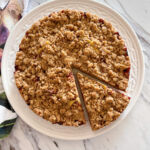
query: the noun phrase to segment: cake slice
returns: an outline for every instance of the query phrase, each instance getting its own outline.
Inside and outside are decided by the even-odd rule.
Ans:
[[[130,98],[119,92],[115,91],[103,84],[99,82],[89,78],[88,77],[81,74],[82,73],[77,73],[77,76],[80,86],[84,101],[88,114],[91,126],[92,129],[95,130],[99,129],[109,124],[115,120],[117,119],[127,106],[129,102]]]

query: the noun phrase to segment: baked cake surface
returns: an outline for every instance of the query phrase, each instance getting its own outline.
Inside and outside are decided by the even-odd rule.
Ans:
[[[79,73],[77,75],[81,89],[82,95],[83,93],[83,98],[88,114],[91,126],[92,129],[95,130],[99,129],[105,126],[110,124],[113,121],[117,119],[127,106],[129,102],[130,98],[121,93],[120,93],[109,88],[105,85],[99,82],[89,78]]]
[[[74,78],[70,70],[64,68],[64,69],[57,67],[59,68],[48,69],[45,75],[42,69],[38,69],[40,65],[38,64],[34,64],[34,62],[32,62],[25,70],[24,72],[18,71],[16,71],[15,76],[17,78],[16,82],[17,86],[19,89],[21,94],[26,102],[33,111],[37,114],[45,119],[50,121],[53,123],[57,123],[62,125],[73,126],[78,126],[84,124],[85,124],[85,120],[83,111],[78,94],[75,83]],[[36,72],[36,76],[32,73],[32,75],[29,74],[30,70],[32,72]],[[22,58],[18,56],[18,58],[22,59]],[[18,55],[22,53],[21,51]]]
[[[76,68],[109,84],[118,89],[125,91],[128,85],[130,66],[130,61],[125,44],[119,33],[115,31],[111,24],[104,20],[96,16],[89,13],[71,10],[63,10],[58,12],[50,14],[49,16],[45,17],[34,24],[32,26],[26,33],[21,42],[19,48],[19,52],[17,52],[15,66],[15,76],[16,84],[25,101],[33,111],[42,117],[54,123],[73,126],[78,126],[85,123],[83,112],[78,95],[77,90],[72,72],[72,68]],[[67,106],[71,103],[70,107]]]

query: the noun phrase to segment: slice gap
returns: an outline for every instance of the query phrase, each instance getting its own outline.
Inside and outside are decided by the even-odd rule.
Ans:
[[[90,79],[94,80],[103,84],[104,85],[105,85],[109,88],[113,89],[115,91],[122,93],[126,95],[126,92],[124,91],[122,91],[117,88],[116,88],[113,86],[109,84],[104,81],[101,80],[95,76],[90,74],[88,74],[76,68],[73,68],[74,71],[79,73],[89,78]]]
[[[78,79],[81,90],[83,97],[83,99],[88,115],[92,130],[97,130],[105,126],[110,124],[112,122],[117,119],[127,106],[129,102],[130,98],[127,96],[126,96],[118,91],[116,91],[101,83],[91,78],[85,74],[77,73],[77,79]]]
[[[76,87],[78,92],[78,96],[79,96],[82,108],[83,109],[86,122],[86,123],[90,124],[90,123],[87,111],[85,106],[84,102],[83,98],[84,99],[83,97],[79,83],[79,81],[77,77],[77,73],[80,71],[78,69],[72,68],[72,72],[75,80]]]

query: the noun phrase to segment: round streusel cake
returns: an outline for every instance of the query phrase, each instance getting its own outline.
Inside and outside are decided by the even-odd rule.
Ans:
[[[130,61],[125,44],[119,33],[115,31],[111,24],[100,18],[89,13],[70,10],[64,10],[54,13],[40,20],[34,24],[32,26],[26,33],[26,34],[22,40],[16,57],[15,68],[15,76],[16,84],[22,96],[31,109],[40,116],[54,123],[71,126],[78,126],[86,123],[83,111],[72,72],[72,68],[76,68],[90,75],[103,81],[119,90],[125,91],[128,85],[130,66]]]

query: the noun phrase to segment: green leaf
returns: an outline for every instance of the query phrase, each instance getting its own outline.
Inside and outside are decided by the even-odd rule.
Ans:
[[[0,128],[4,127],[5,126],[9,126],[13,125],[16,121],[16,117],[15,119],[7,120],[0,124]]]
[[[4,91],[3,93],[0,94],[0,105],[1,105],[7,108],[8,109],[13,111],[14,113],[14,111],[10,105],[9,103],[6,95]]]
[[[4,92],[0,94],[0,100],[7,100],[7,98],[5,92]]]
[[[5,126],[1,128],[0,129],[0,138],[3,138],[8,136],[12,129],[13,125],[9,125],[11,126]]]
[[[1,139],[8,136],[11,131],[14,124],[16,120],[17,119],[12,119],[10,120],[4,121],[4,122],[0,124],[0,139]]]
[[[0,134],[0,139],[6,138],[9,134]]]

